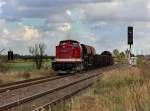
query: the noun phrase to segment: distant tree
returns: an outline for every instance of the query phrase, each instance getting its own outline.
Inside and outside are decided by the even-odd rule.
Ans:
[[[126,61],[126,56],[125,52],[119,52],[119,50],[115,49],[113,50],[113,54],[114,56],[116,61],[120,63],[125,63]]]
[[[39,44],[35,44],[35,46],[33,46],[29,47],[29,52],[33,55],[36,66],[37,69],[41,69],[43,62],[43,56],[45,52],[46,46],[46,45],[41,43]]]
[[[116,49],[113,50],[113,55],[116,57],[120,56],[119,55],[119,51]]]
[[[125,59],[126,56],[124,52],[121,52],[120,54],[120,58],[123,59]]]

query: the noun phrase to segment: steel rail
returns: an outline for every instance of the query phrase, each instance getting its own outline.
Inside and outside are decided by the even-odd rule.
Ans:
[[[44,91],[38,94],[38,93],[34,95],[23,98],[24,99],[17,100],[11,103],[6,104],[2,106],[0,106],[0,111],[2,111],[13,108],[14,107],[16,107],[26,103],[30,101],[32,101],[36,99],[44,96],[48,94],[52,94],[52,93],[68,87],[79,83],[82,82],[87,81],[85,80],[89,80],[95,77],[97,77],[101,74],[96,74],[92,75],[88,76],[90,77],[85,77],[82,79],[76,80],[66,85],[54,88],[55,89],[51,89],[47,91]]]
[[[25,87],[30,85],[31,87],[31,85],[40,84],[46,82],[55,80],[67,77],[70,75],[66,76],[67,75],[63,76],[56,76],[54,77],[50,76],[44,77],[33,79],[22,81],[11,83],[6,84],[2,85],[0,85],[0,93],[7,92],[8,91],[17,89]]]
[[[16,89],[23,87],[25,87],[27,85],[32,85],[33,82],[33,85],[39,83],[36,81],[40,81],[43,82],[41,81],[45,82],[43,81],[47,82],[46,79],[51,80],[53,80],[65,77],[69,76],[71,75],[65,75],[63,76],[53,76],[55,77],[49,76],[43,77],[32,79],[26,80],[15,82],[4,84],[0,84],[0,93],[4,92],[9,90]],[[84,71],[80,73],[84,73],[87,71]],[[96,69],[91,69],[94,70]]]
[[[55,99],[52,101],[50,101],[50,102],[39,107],[32,110],[33,111],[42,111],[43,108],[47,109],[45,108],[51,108],[49,106],[58,104],[59,103],[62,101],[66,100],[76,95],[82,91],[86,90],[87,89],[93,85],[95,83],[91,83],[87,85],[86,86],[79,89],[75,91],[70,94],[66,94],[66,95],[60,98]],[[99,81],[99,80],[100,79],[96,80]]]

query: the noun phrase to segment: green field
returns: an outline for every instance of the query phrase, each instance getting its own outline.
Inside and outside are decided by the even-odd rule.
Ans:
[[[33,70],[37,68],[35,68],[35,63],[31,61],[26,61],[28,62],[22,61],[14,61],[16,62],[12,62],[6,63],[6,65],[10,71],[19,71],[17,72],[23,71],[28,72]],[[43,67],[44,68],[51,68],[51,60],[44,60]]]

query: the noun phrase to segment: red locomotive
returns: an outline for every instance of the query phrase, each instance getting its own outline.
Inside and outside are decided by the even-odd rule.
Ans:
[[[81,45],[78,41],[72,40],[65,40],[60,42],[58,46],[56,46],[56,57],[52,64],[53,69],[56,71],[67,72],[67,73],[79,71],[86,69],[90,67],[103,66],[112,65],[113,63],[113,59],[111,53],[110,53],[106,51],[101,54],[102,55],[97,55],[94,48],[91,46],[86,45],[82,44]]]

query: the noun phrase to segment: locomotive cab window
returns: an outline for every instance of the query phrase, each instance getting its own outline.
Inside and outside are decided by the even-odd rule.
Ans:
[[[76,42],[72,42],[73,49],[74,48],[78,48],[78,43]]]
[[[62,41],[61,40],[60,45],[66,45],[67,43],[67,41]]]

